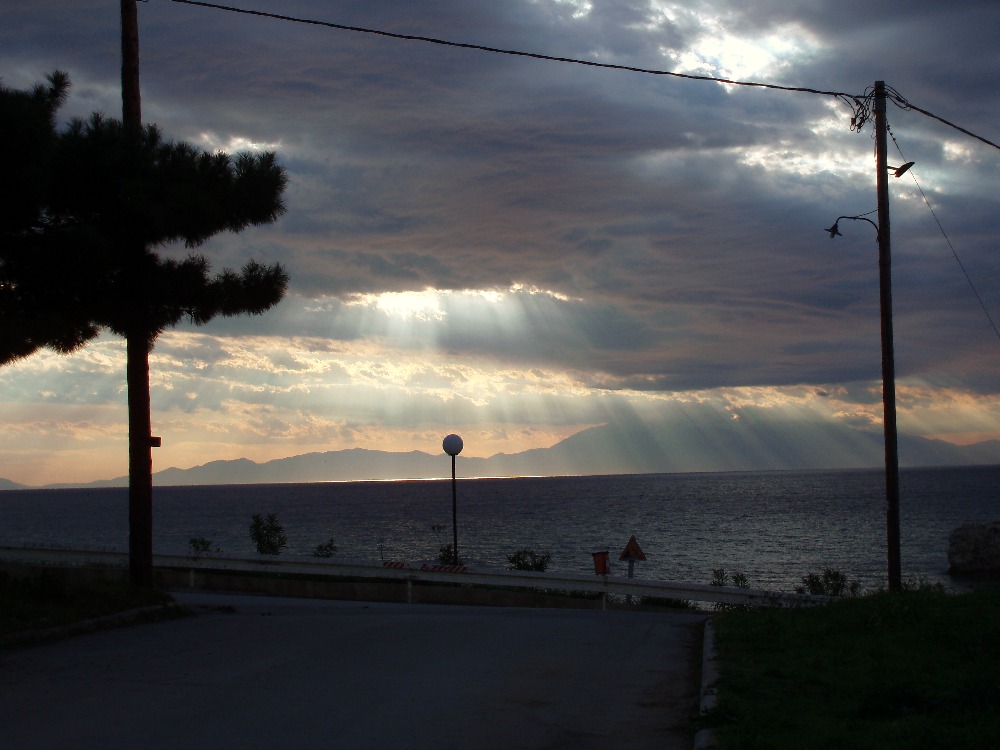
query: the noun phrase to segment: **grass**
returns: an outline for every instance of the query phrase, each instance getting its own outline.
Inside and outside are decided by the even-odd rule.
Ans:
[[[10,645],[36,640],[54,629],[136,609],[169,603],[171,599],[166,593],[147,589],[135,588],[127,584],[106,582],[89,584],[69,583],[57,574],[46,574],[33,578],[15,578],[0,572],[0,644]]]
[[[1000,585],[952,596],[930,587],[893,594],[884,592],[838,601],[826,606],[788,610],[729,611],[716,617],[716,647],[719,660],[718,706],[706,717],[721,750],[764,748],[771,750],[879,749],[964,748],[1000,748]]]

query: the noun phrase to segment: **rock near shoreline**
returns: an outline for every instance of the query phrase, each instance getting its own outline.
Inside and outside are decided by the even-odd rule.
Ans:
[[[952,531],[949,537],[948,559],[950,574],[973,577],[1000,578],[1000,520],[995,522],[967,524]]]

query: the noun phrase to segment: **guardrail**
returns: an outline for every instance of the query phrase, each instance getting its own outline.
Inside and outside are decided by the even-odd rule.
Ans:
[[[202,556],[154,555],[154,567],[175,570],[253,572],[404,581],[410,583],[438,583],[517,588],[544,591],[557,591],[633,597],[645,597],[748,606],[808,606],[828,602],[828,597],[691,583],[658,581],[607,576],[480,569],[471,569],[463,572],[388,564],[361,564],[333,562],[321,559],[302,561],[262,557],[254,559]],[[76,550],[0,547],[0,560],[41,564],[68,563],[127,567],[128,553]]]

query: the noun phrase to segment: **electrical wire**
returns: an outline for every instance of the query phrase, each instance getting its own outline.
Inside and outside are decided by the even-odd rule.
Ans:
[[[670,71],[609,63],[494,47],[471,43],[457,42],[431,37],[398,33],[261,11],[250,10],[197,0],[171,0],[171,2],[284,21],[325,27],[345,31],[375,35],[397,40],[413,41],[498,54],[523,57],[540,60],[659,76],[666,76],[690,80],[714,82],[722,84],[828,96],[839,99],[854,111],[856,117],[861,98],[844,92],[820,90],[812,88],[785,86],[760,82],[744,81],[704,75],[688,74]]]
[[[171,0],[172,2],[289,22],[319,26],[351,32],[369,34],[397,40],[413,41],[498,54],[622,71],[731,85],[835,97],[852,109],[851,131],[861,131],[872,115],[874,89],[870,86],[861,96],[841,92],[737,80],[705,75],[698,75],[550,55],[447,40],[419,35],[403,34],[381,30],[240,8],[196,0]],[[913,104],[892,87],[886,86],[886,98],[905,111],[915,111],[955,129],[992,147],[1000,149],[1000,145]],[[922,188],[911,170],[910,174],[916,186],[999,340],[1000,332]],[[888,132],[901,156],[905,160],[900,147],[888,126]]]
[[[965,266],[961,260],[941,222],[933,208],[926,194],[917,180],[912,167],[908,172],[922,197],[928,209],[935,221],[971,289],[998,339],[1000,341],[1000,331],[983,299],[972,280]],[[887,125],[887,131],[904,163],[906,159],[897,140],[891,129]]]
[[[993,142],[945,119],[926,110],[914,105],[907,100],[894,89],[886,87],[887,98],[897,106],[905,111],[915,111],[926,116],[942,123],[984,143],[995,148],[1000,149],[1000,145]]]
[[[283,21],[324,27],[351,32],[369,34],[397,40],[413,41],[498,54],[622,71],[739,86],[835,97],[852,109],[851,130],[859,132],[871,117],[873,93],[871,87],[862,95],[804,87],[785,86],[760,82],[739,80],[609,63],[494,47],[471,43],[458,42],[418,35],[403,34],[382,30],[304,18],[262,11],[258,11],[196,0],[170,0],[176,3]],[[911,103],[897,91],[886,86],[887,99],[905,111],[915,111],[999,150],[1000,146],[996,143]]]

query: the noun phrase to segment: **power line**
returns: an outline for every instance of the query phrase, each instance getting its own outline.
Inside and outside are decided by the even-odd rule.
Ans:
[[[698,81],[706,81],[729,85],[835,97],[853,110],[854,114],[851,123],[851,130],[860,130],[869,118],[872,93],[870,89],[862,95],[854,95],[844,92],[823,90],[805,87],[796,87],[691,74],[573,58],[453,41],[418,35],[403,34],[381,30],[240,8],[196,0],[171,0],[172,2],[289,22],[318,26],[351,32],[369,34],[397,40],[413,41],[498,54],[659,76],[665,76]],[[887,87],[888,99],[902,109],[915,111],[999,150],[1000,146],[996,143],[911,103],[891,87]]]
[[[290,16],[268,12],[250,10],[195,0],[171,0],[172,2],[285,21],[373,35],[399,40],[414,41],[445,46],[534,59],[659,76],[666,76],[684,79],[713,82],[730,85],[836,97],[856,111],[861,104],[861,97],[844,92],[820,90],[812,88],[785,86],[760,82],[744,81],[711,76],[690,74],[609,63],[494,47],[471,43],[457,42],[431,37],[390,32],[382,30]]]
[[[870,87],[861,95],[803,87],[795,87],[751,81],[743,81],[712,76],[691,74],[536,53],[447,40],[419,35],[403,34],[381,30],[240,8],[196,0],[171,0],[172,2],[289,22],[318,26],[351,32],[368,34],[398,40],[420,42],[444,46],[533,59],[644,74],[718,83],[730,85],[836,97],[852,109],[851,129],[859,131],[871,117],[874,90]],[[886,87],[888,99],[905,111],[915,111],[1000,150],[1000,145],[913,104],[892,87]],[[915,183],[996,334],[1000,339],[1000,333],[921,186],[911,174]],[[902,154],[899,145],[892,136],[897,149]]]
[[[924,190],[917,180],[912,168],[909,173],[929,210],[961,270],[964,276],[998,339],[1000,339],[1000,331],[983,299],[972,280],[965,266],[961,260],[941,222],[933,208]],[[886,129],[902,159],[906,161],[899,144],[891,129]]]
[[[995,148],[1000,149],[1000,145],[974,133],[924,109],[912,104],[893,89],[887,87],[888,98],[899,107],[905,111],[912,110],[938,121],[986,144]]]

